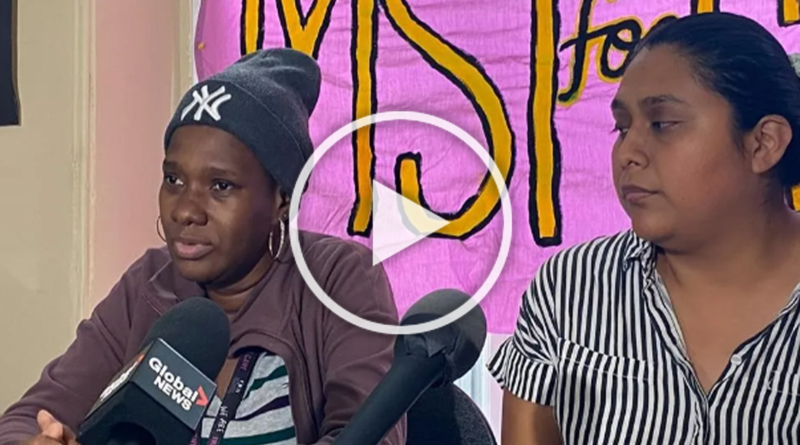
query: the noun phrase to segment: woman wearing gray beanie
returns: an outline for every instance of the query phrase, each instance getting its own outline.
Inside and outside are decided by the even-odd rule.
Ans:
[[[249,54],[222,72],[194,86],[183,98],[166,130],[163,182],[159,194],[160,222],[166,247],[149,250],[129,268],[107,298],[100,302],[89,319],[82,322],[70,348],[46,367],[40,380],[0,419],[0,445],[21,443],[75,443],[74,432],[113,376],[137,355],[142,341],[160,315],[183,300],[205,294],[229,315],[231,333],[229,357],[218,378],[218,396],[213,398],[196,437],[200,444],[232,441],[243,444],[330,444],[389,369],[392,359],[393,337],[359,329],[330,312],[307,287],[294,260],[287,231],[289,200],[299,173],[313,152],[307,122],[317,102],[321,75],[314,59],[290,49],[272,49]],[[322,288],[341,306],[360,317],[379,323],[397,323],[397,311],[383,268],[372,265],[371,253],[360,244],[302,231],[300,248],[311,271]],[[384,445],[405,444],[405,422],[401,422],[384,438]],[[230,382],[246,382],[238,400],[228,398]],[[243,363],[254,363],[246,376],[237,372]],[[229,420],[217,419],[219,413],[230,412]]]

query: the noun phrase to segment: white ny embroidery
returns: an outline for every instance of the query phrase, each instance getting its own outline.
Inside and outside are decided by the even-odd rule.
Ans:
[[[198,90],[193,92],[193,101],[183,109],[181,117],[182,122],[195,106],[198,106],[192,118],[196,121],[200,120],[204,111],[216,121],[220,121],[221,117],[219,110],[220,106],[232,98],[232,94],[225,94],[225,86],[222,86],[214,92],[209,94],[207,85],[204,85],[198,94]]]

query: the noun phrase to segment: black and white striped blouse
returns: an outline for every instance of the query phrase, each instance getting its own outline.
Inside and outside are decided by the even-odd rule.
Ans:
[[[665,289],[655,270],[656,248],[629,231],[610,237],[602,238],[559,252],[544,264],[524,296],[515,334],[507,340],[489,363],[489,370],[502,386],[522,399],[554,408],[564,444],[646,444],[781,445],[800,444],[800,359],[798,307],[799,290],[795,290],[789,303],[768,328],[738,347],[716,385],[706,394],[701,387],[688,360],[677,321]]]

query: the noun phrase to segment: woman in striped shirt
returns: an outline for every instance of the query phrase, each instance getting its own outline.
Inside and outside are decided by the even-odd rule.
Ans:
[[[633,230],[592,241],[559,253],[544,264],[523,298],[517,329],[491,362],[490,370],[505,389],[502,430],[503,445],[580,444],[800,444],[800,286],[800,218],[787,204],[787,190],[800,182],[800,82],[781,44],[756,22],[736,15],[717,13],[679,18],[651,32],[638,46],[611,105],[618,137],[611,153],[615,186]]]

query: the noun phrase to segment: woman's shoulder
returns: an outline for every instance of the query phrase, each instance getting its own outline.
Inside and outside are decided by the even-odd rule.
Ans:
[[[328,296],[341,306],[354,313],[375,310],[379,313],[391,313],[394,317],[396,310],[387,274],[381,264],[373,265],[372,251],[366,246],[354,241],[312,232],[301,232],[301,241],[303,258],[308,270]]]
[[[634,269],[626,267],[630,260],[643,252],[650,246],[631,231],[625,231],[610,235],[601,236],[563,249],[544,261],[522,297],[529,308],[539,308],[538,316],[553,317],[559,326],[567,326],[576,317],[581,320],[605,312],[597,310],[620,298],[626,299],[630,296],[618,292],[620,282],[626,280],[625,274]],[[593,314],[569,312],[575,310],[584,310],[588,307],[595,310]],[[537,316],[529,313],[529,317]]]
[[[171,267],[171,258],[166,247],[148,248],[123,271],[120,277],[107,296],[100,302],[107,303],[114,301],[126,300],[130,310],[136,305],[136,301],[144,294],[158,293],[154,286],[159,286],[159,281],[166,281],[172,284],[174,272]]]
[[[122,279],[128,279],[138,281],[148,281],[154,276],[165,269],[171,262],[171,258],[167,246],[148,248],[131,264],[123,274]]]
[[[366,246],[358,242],[320,233],[303,231],[300,235],[303,258],[311,269],[330,267],[346,263],[353,267],[372,268],[372,251]]]
[[[610,235],[599,236],[590,240],[562,249],[544,261],[540,269],[540,274],[545,274],[550,279],[555,280],[578,276],[590,276],[605,272],[616,273],[626,259],[640,254],[649,245],[634,234],[632,230],[627,230]]]
[[[124,272],[105,297],[96,304],[92,312],[92,319],[108,328],[106,334],[124,350],[133,344],[137,346],[157,314],[153,310],[152,301],[146,302],[142,298],[149,293],[149,288],[153,282],[152,278],[167,268],[170,263],[170,257],[166,248],[151,248],[145,250]],[[140,308],[147,308],[143,312]]]

